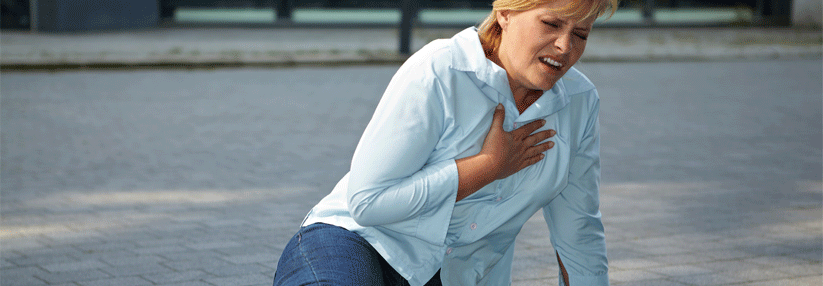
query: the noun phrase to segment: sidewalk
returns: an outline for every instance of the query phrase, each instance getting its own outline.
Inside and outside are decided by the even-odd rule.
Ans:
[[[310,208],[329,192],[350,166],[352,152],[397,65],[324,67],[212,69],[80,70],[68,72],[2,72],[1,122],[2,148],[0,196],[0,285],[122,286],[135,285],[184,286],[270,286],[280,253]],[[601,98],[602,176],[600,200],[607,241],[612,286],[673,285],[819,286],[823,281],[823,219],[821,215],[821,86],[820,61],[786,60],[691,62],[583,63],[577,67],[597,83]],[[517,239],[513,269],[514,286],[558,285],[557,263],[543,216],[538,212],[523,228]]]
[[[0,63],[3,69],[92,67],[163,66],[167,67],[216,66],[223,65],[244,66],[334,65],[362,63],[401,63],[405,57],[398,54],[398,30],[393,28],[341,29],[284,29],[202,28],[196,29],[166,28],[154,30],[68,34],[59,34],[16,32],[3,32],[0,36]],[[677,60],[708,60],[798,58],[821,58],[821,30],[772,29],[758,28],[635,29],[603,28],[593,32],[582,60],[592,62]],[[450,37],[461,29],[444,29],[426,28],[413,31],[412,50],[416,50],[433,39]]]

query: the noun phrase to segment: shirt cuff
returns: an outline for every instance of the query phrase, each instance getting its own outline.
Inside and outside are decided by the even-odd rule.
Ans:
[[[431,170],[437,170],[429,176],[431,182],[439,182],[434,186],[439,186],[444,189],[429,192],[433,197],[427,200],[427,204],[423,213],[421,214],[416,233],[418,238],[440,245],[444,243],[455,204],[459,179],[455,159],[437,162],[431,166]]]

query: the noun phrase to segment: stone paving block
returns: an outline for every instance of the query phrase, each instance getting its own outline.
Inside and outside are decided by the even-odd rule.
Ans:
[[[244,245],[236,241],[213,241],[211,242],[203,242],[188,244],[186,246],[193,249],[197,250],[220,249],[227,249],[225,248],[235,249]]]
[[[279,257],[274,256],[267,252],[267,253],[254,254],[246,255],[236,255],[224,257],[220,258],[236,264],[243,264],[264,262],[277,261]]]
[[[739,272],[751,270],[762,270],[766,268],[758,264],[748,263],[741,260],[728,260],[726,261],[716,261],[703,263],[697,265],[700,267],[712,270],[716,272]]]
[[[781,256],[796,253],[796,250],[790,247],[784,245],[778,244],[772,244],[770,245],[748,245],[737,247],[736,249],[746,252],[754,254],[753,256]]]
[[[251,225],[251,224],[248,220],[242,219],[225,219],[221,220],[212,220],[201,222],[203,224],[210,228],[219,227],[224,227],[229,226],[233,227],[247,225]]]
[[[19,237],[17,238],[4,238],[2,247],[4,252],[15,250],[24,251],[32,249],[42,249],[47,247],[42,243],[36,239],[26,237],[26,238]]]
[[[215,252],[225,255],[244,255],[267,254],[275,253],[275,249],[267,246],[256,245],[248,243],[243,246],[239,247],[232,247],[228,248],[214,249]]]
[[[213,284],[209,284],[205,282],[201,281],[187,281],[183,282],[167,284],[157,284],[160,286],[213,286]]]
[[[202,228],[203,225],[196,223],[160,223],[155,225],[151,225],[149,228],[152,232],[161,236],[162,237],[164,232],[177,232],[193,230]]]
[[[610,261],[613,260],[634,259],[639,258],[646,257],[650,256],[647,254],[641,253],[638,249],[630,247],[624,244],[617,243],[615,244],[607,244],[608,249],[607,250],[607,254]]]
[[[169,272],[173,270],[169,268],[155,263],[148,264],[142,264],[124,265],[112,267],[100,268],[101,271],[108,273],[115,277],[130,276],[146,274],[153,274],[158,273]]]
[[[24,266],[20,267],[8,268],[2,270],[0,278],[6,277],[19,276],[33,276],[38,274],[47,273],[48,272],[39,267],[35,266]]]
[[[96,259],[92,259],[90,260],[85,260],[69,262],[64,262],[52,264],[48,264],[41,266],[45,269],[51,272],[62,272],[82,270],[95,269],[107,267],[107,265]]]
[[[220,259],[212,258],[210,259],[181,260],[163,262],[162,264],[179,271],[202,269],[221,267],[228,267],[234,264]]]
[[[32,275],[8,275],[4,272],[0,272],[0,282],[5,285],[30,285],[34,286],[43,285],[49,285],[43,280],[36,277]]]
[[[818,251],[813,251],[809,252],[802,252],[794,253],[790,254],[790,256],[806,260],[815,263],[821,263],[823,260],[823,253],[822,253]]]
[[[57,256],[67,256],[80,257],[83,253],[79,250],[71,246],[67,246],[52,244],[47,247],[36,249],[30,249],[23,251],[17,251],[22,255],[27,257],[36,256],[46,256],[50,255]]]
[[[110,278],[112,277],[108,274],[96,269],[92,270],[88,270],[76,271],[65,272],[47,273],[36,274],[35,276],[46,281],[51,284],[65,283],[66,282],[81,281],[98,280],[104,278]]]
[[[823,265],[819,264],[808,264],[806,265],[796,265],[783,267],[775,268],[775,270],[797,276],[807,276],[818,275],[823,276]]]
[[[149,247],[143,247],[130,250],[137,254],[158,254],[174,252],[182,252],[190,249],[180,245],[165,245],[167,246]]]
[[[145,241],[149,241],[161,239],[165,239],[163,237],[159,236],[147,229],[143,228],[144,223],[140,223],[135,225],[125,225],[130,227],[127,229],[122,229],[112,230],[107,229],[99,230],[99,232],[107,238],[111,242],[131,242],[140,245],[141,242]]]
[[[615,286],[680,286],[689,285],[691,284],[686,284],[665,279],[658,279],[654,280],[633,281],[629,282],[618,282],[616,281],[612,283],[610,281],[610,285]]]
[[[124,250],[137,248],[137,245],[131,242],[112,242],[102,243],[96,242],[94,243],[90,243],[74,244],[74,246],[81,250],[85,252],[106,252]]]
[[[107,264],[114,266],[136,265],[145,264],[152,264],[167,261],[167,259],[161,257],[156,255],[136,255],[130,252],[113,252],[111,253],[107,253],[104,255],[87,256],[90,257],[95,257]]]
[[[737,250],[733,249],[715,249],[715,250],[704,252],[704,254],[716,260],[736,260],[748,258],[753,258],[759,256],[759,255],[744,251]]]
[[[206,282],[216,285],[233,285],[238,286],[259,285],[263,284],[267,285],[271,285],[273,281],[273,277],[269,277],[261,274],[250,274],[248,275],[235,276],[225,277],[221,277],[205,279]]]
[[[268,274],[269,272],[273,273],[271,269],[258,264],[243,264],[241,265],[229,265],[225,266],[217,267],[204,268],[203,271],[212,274],[216,276],[233,276],[249,274],[261,274],[259,273]]]
[[[645,268],[645,270],[661,274],[667,276],[683,276],[692,275],[707,274],[717,272],[706,268],[693,265],[673,265],[671,266],[660,267],[650,268]]]
[[[816,264],[809,261],[790,256],[786,256],[770,257],[763,256],[743,260],[741,261],[748,263],[752,263],[762,265],[768,267],[786,267],[798,265],[811,265]]]
[[[809,277],[797,277],[795,278],[763,281],[746,284],[749,286],[818,286],[823,285],[823,277],[819,276],[811,276]]]
[[[648,268],[662,266],[659,262],[652,260],[640,258],[633,258],[629,259],[625,259],[611,260],[609,262],[610,269],[622,270],[629,269]]]
[[[559,275],[559,268],[556,262],[554,263],[548,263],[534,259],[528,258],[518,259],[513,262],[512,269],[512,277],[516,277],[521,280],[529,280],[542,279],[556,277]]]
[[[214,260],[221,257],[225,256],[225,254],[218,253],[212,250],[189,250],[184,252],[180,252],[162,253],[157,255],[162,257],[170,261],[193,260]]]
[[[140,277],[117,277],[119,278],[105,279],[90,281],[80,282],[79,284],[83,286],[110,286],[114,285],[123,286],[134,286],[149,285],[153,285],[151,282]]]
[[[685,254],[680,254],[660,256],[649,258],[651,260],[657,261],[661,265],[668,265],[691,264],[704,263],[714,261],[714,258],[709,256],[704,253],[689,253]]]
[[[64,263],[77,261],[76,255],[56,255],[41,254],[39,255],[34,255],[15,258],[10,260],[13,264],[21,266],[38,265],[44,265]]]
[[[632,282],[648,280],[654,280],[665,279],[666,277],[660,274],[639,269],[633,270],[626,270],[610,271],[609,274],[610,281],[614,280],[618,282]]]
[[[770,280],[774,280],[793,277],[794,275],[787,273],[769,269],[749,269],[745,270],[729,273],[738,277],[746,282],[752,282]]]
[[[200,270],[191,270],[193,271],[171,272],[154,274],[146,275],[140,275],[144,278],[156,284],[180,283],[189,281],[200,280],[215,277]]]
[[[7,259],[4,259],[0,260],[0,269],[2,269],[18,267],[19,265],[13,263]]]
[[[682,248],[677,246],[669,245],[664,246],[656,246],[642,247],[636,248],[638,252],[648,255],[654,256],[665,255],[684,254],[689,253],[693,251],[692,249]]]
[[[66,231],[64,232],[60,232],[43,234],[44,237],[53,241],[58,242],[65,244],[82,243],[92,241],[103,241],[104,237],[103,235],[86,231]]]
[[[667,280],[671,280],[676,282],[695,285],[721,285],[726,284],[741,283],[749,281],[748,279],[743,279],[732,274],[723,272],[725,273],[717,273],[705,274],[682,276],[668,278]]]

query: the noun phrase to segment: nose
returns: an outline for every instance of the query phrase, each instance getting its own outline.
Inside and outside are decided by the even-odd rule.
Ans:
[[[569,52],[573,48],[572,43],[572,36],[568,34],[565,34],[561,35],[556,39],[554,44],[557,51],[561,53],[565,53]]]

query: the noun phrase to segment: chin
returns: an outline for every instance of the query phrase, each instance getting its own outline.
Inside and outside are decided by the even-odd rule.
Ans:
[[[543,82],[537,85],[537,89],[545,91],[552,89],[555,84],[558,81],[556,80],[552,80],[554,81],[549,81]]]

